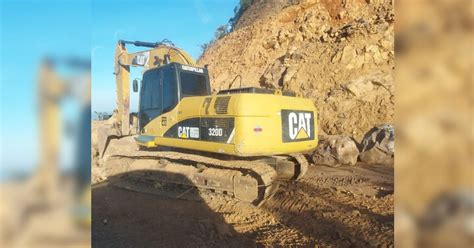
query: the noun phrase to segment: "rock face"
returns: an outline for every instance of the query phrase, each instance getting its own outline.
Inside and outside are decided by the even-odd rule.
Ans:
[[[342,165],[355,165],[359,154],[359,151],[355,142],[351,138],[347,136],[331,135],[321,135],[319,138],[319,142],[318,147],[314,151],[312,155],[313,163],[317,165],[325,165],[332,166],[336,167]]]
[[[362,141],[362,149],[359,158],[362,162],[373,164],[385,164],[393,162],[394,152],[394,129],[392,125],[385,124],[380,126],[375,127],[368,132],[364,137]]]
[[[242,76],[242,87],[260,87],[275,88],[294,91],[313,101],[318,110],[320,133],[335,135],[344,134],[360,140],[367,130],[381,123],[392,123],[394,114],[393,70],[394,66],[394,33],[393,0],[368,1],[350,0],[270,0],[266,1],[255,0],[243,14],[233,31],[209,47],[197,62],[202,66],[208,64],[212,90],[216,91],[228,88],[237,74]],[[237,83],[231,87],[240,87]]]

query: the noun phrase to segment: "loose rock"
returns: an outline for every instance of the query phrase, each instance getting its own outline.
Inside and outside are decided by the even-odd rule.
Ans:
[[[373,164],[387,164],[393,162],[394,152],[394,129],[392,125],[386,124],[372,128],[364,137],[362,141],[362,149],[359,158],[362,162]]]
[[[352,139],[347,136],[331,135],[325,136],[320,136],[319,145],[313,153],[312,157],[315,164],[332,166],[336,167],[342,165],[355,165],[357,161],[357,156],[359,155],[359,151],[356,144]]]

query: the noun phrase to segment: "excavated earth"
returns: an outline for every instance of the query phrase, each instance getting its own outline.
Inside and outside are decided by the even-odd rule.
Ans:
[[[152,247],[156,246],[171,247],[271,247],[279,246],[306,247],[393,247],[393,219],[394,215],[393,200],[393,167],[360,164],[356,167],[341,167],[335,168],[320,166],[311,166],[307,176],[299,182],[284,184],[276,195],[259,207],[238,201],[229,197],[202,191],[199,201],[184,200],[173,197],[134,192],[112,186],[107,180],[94,184],[92,189],[93,205],[92,245],[99,247]]]
[[[104,165],[94,148],[92,199],[92,245],[99,247],[276,247],[282,246],[301,247],[393,247],[394,203],[393,166],[381,165],[371,165],[359,163],[355,166],[329,167],[311,164],[308,172],[304,178],[298,182],[284,183],[276,194],[259,206],[241,202],[228,196],[205,191],[183,191],[167,189],[161,194],[142,193],[121,188],[112,185],[104,172]],[[132,137],[110,141],[110,146],[118,149],[134,149]],[[93,121],[93,132],[101,122]],[[93,145],[96,139],[93,135]]]
[[[320,134],[345,134],[360,140],[365,133],[375,126],[393,122],[395,96],[393,79],[394,63],[394,8],[392,0],[271,0],[267,1],[255,0],[238,21],[234,31],[213,43],[197,61],[201,66],[208,65],[213,91],[239,87],[259,87],[276,88],[294,91],[313,101],[318,110]]]

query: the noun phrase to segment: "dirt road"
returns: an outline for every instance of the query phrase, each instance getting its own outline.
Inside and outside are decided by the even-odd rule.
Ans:
[[[393,167],[360,165],[356,167],[346,167],[334,168],[318,166],[311,167],[306,177],[301,182],[282,185],[280,191],[271,199],[258,207],[223,196],[206,193],[201,195],[202,201],[190,201],[134,192],[114,187],[106,182],[93,186],[93,246],[100,247],[247,247],[297,246],[302,247],[361,247],[378,246],[389,247],[393,245]]]

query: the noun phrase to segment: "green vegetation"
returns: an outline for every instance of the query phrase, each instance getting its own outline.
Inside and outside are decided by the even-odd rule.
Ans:
[[[232,31],[242,15],[251,5],[253,1],[254,0],[240,0],[239,5],[234,8],[234,18],[233,16],[230,20],[229,18],[229,23],[231,30]]]
[[[234,17],[230,18],[227,24],[222,25],[217,28],[214,34],[214,38],[212,39],[208,42],[200,45],[202,51],[201,55],[211,46],[218,40],[219,40],[227,35],[233,31],[240,18],[245,11],[246,10],[250,7],[253,2],[253,0],[240,0],[239,4],[234,8]]]

